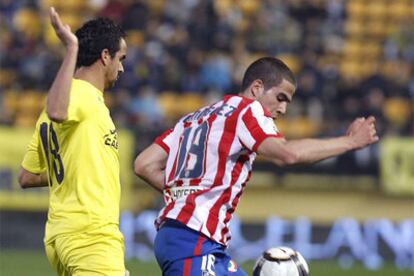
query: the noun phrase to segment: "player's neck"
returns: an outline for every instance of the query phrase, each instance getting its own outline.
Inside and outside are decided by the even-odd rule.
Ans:
[[[249,91],[245,90],[246,91],[239,92],[238,95],[249,99],[253,99],[254,100],[255,98]]]
[[[103,73],[97,71],[97,69],[92,66],[94,65],[87,67],[81,67],[76,70],[75,73],[74,77],[77,79],[83,80],[88,82],[94,86],[99,90],[103,92],[104,92],[104,74],[101,74]]]

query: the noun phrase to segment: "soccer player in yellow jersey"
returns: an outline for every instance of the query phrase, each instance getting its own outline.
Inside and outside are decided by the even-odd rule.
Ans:
[[[59,275],[127,275],[124,264],[124,246],[123,237],[119,229],[120,183],[117,132],[103,98],[103,91],[113,85],[123,70],[122,61],[126,56],[125,33],[109,19],[98,19],[89,21],[73,34],[68,25],[63,25],[56,11],[52,7],[49,12],[52,25],[57,35],[66,48],[64,59],[56,77],[48,93],[47,106],[37,121],[36,128],[23,161],[19,177],[19,182],[23,188],[49,186],[50,190],[50,200],[44,240],[47,257]]]

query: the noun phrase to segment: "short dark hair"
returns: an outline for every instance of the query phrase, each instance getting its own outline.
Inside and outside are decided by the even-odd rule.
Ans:
[[[98,19],[91,20],[85,23],[81,28],[76,31],[75,35],[77,36],[79,43],[79,48],[77,60],[77,67],[84,66],[90,66],[99,59],[103,50],[107,48],[112,58],[113,58],[118,50],[119,52],[121,39],[126,36],[125,32],[116,24],[111,20],[107,18],[96,18]]]
[[[293,73],[285,63],[279,59],[272,57],[264,57],[257,60],[250,65],[247,69],[244,75],[242,83],[242,87],[241,91],[246,90],[251,84],[254,80],[260,79],[263,83],[265,90],[269,89],[273,87],[277,86],[285,79],[291,83],[296,86],[296,79]]]

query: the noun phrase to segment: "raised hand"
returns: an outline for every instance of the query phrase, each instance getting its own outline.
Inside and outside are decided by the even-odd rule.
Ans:
[[[356,130],[360,128],[362,124],[365,120],[364,116],[359,118],[355,119],[348,128],[346,134],[347,136],[351,136]]]
[[[51,23],[58,37],[65,46],[67,50],[64,56],[64,58],[59,70],[49,90],[47,100],[46,112],[50,120],[58,123],[62,123],[67,120],[71,86],[73,76],[76,68],[77,56],[79,49],[78,39],[75,34],[71,32],[70,28],[67,24],[63,25],[58,14],[52,6],[49,11]]]
[[[62,24],[61,20],[59,16],[59,15],[54,8],[54,7],[49,8],[49,13],[51,24],[53,27],[57,36],[65,46],[67,48],[77,48],[78,46],[78,40],[75,34],[71,31],[70,26],[66,24]]]
[[[347,133],[353,140],[357,148],[362,148],[373,143],[378,142],[379,138],[376,131],[375,124],[375,119],[372,115],[366,119],[357,119],[352,123],[348,129]]]

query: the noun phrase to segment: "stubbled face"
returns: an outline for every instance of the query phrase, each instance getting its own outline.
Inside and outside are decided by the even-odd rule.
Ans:
[[[120,48],[116,53],[114,57],[110,59],[110,60],[107,67],[106,77],[105,88],[106,89],[113,87],[115,83],[118,79],[120,75],[120,74],[124,72],[123,64],[122,63],[123,61],[126,57],[127,50],[127,46],[125,40],[121,37],[120,44]]]
[[[283,78],[283,81],[277,86],[271,88],[265,91],[263,85],[260,81],[261,87],[257,87],[259,93],[256,93],[255,99],[257,100],[270,112],[273,119],[277,119],[278,118],[286,113],[288,104],[291,102],[296,88],[293,84]]]

